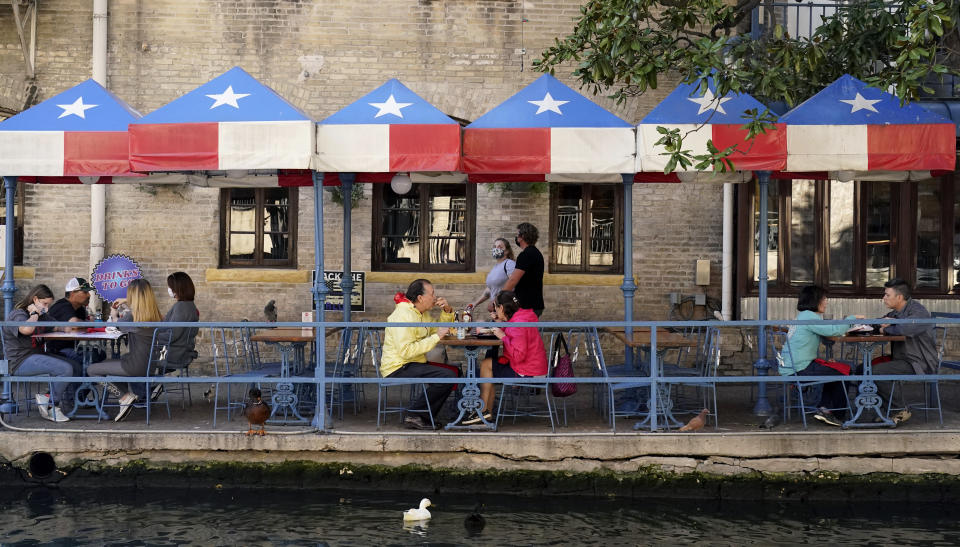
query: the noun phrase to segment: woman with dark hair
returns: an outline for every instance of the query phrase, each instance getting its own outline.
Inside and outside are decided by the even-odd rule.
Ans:
[[[505,329],[493,328],[493,334],[503,341],[505,355],[496,360],[485,358],[480,365],[480,378],[526,378],[546,375],[548,369],[546,352],[538,329],[534,327],[506,327]],[[512,291],[501,291],[495,301],[495,311],[498,320],[515,323],[538,322],[537,316],[532,309],[521,308],[519,302]],[[484,419],[491,422],[493,418],[491,411],[495,396],[495,386],[489,382],[480,384],[481,396],[484,401]],[[462,421],[462,425],[474,425],[482,422],[480,417],[475,414]]]
[[[195,293],[195,287],[189,275],[181,271],[170,274],[167,278],[168,295],[176,301],[163,318],[163,322],[199,322],[199,311],[194,303]],[[195,340],[198,330],[197,328],[173,328],[173,334],[166,357],[167,362],[173,365],[182,365],[189,364],[198,355],[195,349]]]
[[[34,345],[32,337],[41,326],[9,326],[2,329],[5,357],[8,361],[11,375],[20,376],[71,376],[73,372],[73,364],[67,360],[43,352]],[[17,305],[6,318],[7,321],[35,323],[43,320],[56,321],[46,316],[47,311],[54,301],[54,295],[46,285],[41,284],[34,287]],[[36,401],[41,417],[54,422],[65,422],[69,420],[59,403],[63,402],[65,407],[73,404],[72,400],[62,401],[68,383],[54,383],[53,388],[53,404],[49,394],[36,394]]]
[[[834,363],[817,359],[818,352],[822,337],[842,335],[850,328],[850,324],[828,325],[806,324],[790,326],[780,356],[779,371],[781,375],[814,376],[842,375],[849,374],[849,366],[842,363]],[[830,425],[841,426],[846,411],[847,402],[843,389],[843,383],[838,381],[823,384],[817,412],[814,417],[820,421]],[[797,308],[798,313],[796,320],[822,320],[827,306],[827,291],[820,286],[810,285],[802,288],[798,298]],[[847,316],[848,320],[863,318],[865,316]]]

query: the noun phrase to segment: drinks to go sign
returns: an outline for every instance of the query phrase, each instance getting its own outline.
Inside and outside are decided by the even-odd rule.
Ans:
[[[115,254],[106,257],[100,261],[94,269],[91,277],[96,293],[104,300],[111,302],[119,298],[126,298],[127,288],[131,280],[141,278],[142,274],[139,265],[132,258],[119,254]]]

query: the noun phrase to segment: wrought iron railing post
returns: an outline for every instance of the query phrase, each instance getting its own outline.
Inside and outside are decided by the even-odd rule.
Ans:
[[[354,283],[352,279],[351,231],[352,217],[352,199],[353,187],[356,177],[356,173],[341,173],[340,178],[342,186],[344,223],[343,224],[343,276],[341,280],[341,290],[343,297],[343,322],[351,322],[351,300]]]
[[[759,287],[758,306],[758,320],[763,321],[767,320],[767,306],[768,272],[767,266],[768,254],[768,208],[770,171],[758,171],[759,197],[759,249],[758,283]],[[754,365],[758,376],[766,376],[772,364],[767,358],[765,326],[761,325],[758,329],[758,358]],[[756,402],[753,411],[756,416],[769,416],[772,412],[772,408],[767,396],[767,382],[759,382]]]
[[[632,322],[634,318],[633,313],[633,301],[636,288],[632,268],[633,264],[632,219],[632,191],[634,174],[623,174],[623,215],[624,237],[623,260],[624,275],[621,289],[623,293],[625,322]],[[632,348],[624,344],[625,368],[632,371],[633,363],[633,355]],[[633,328],[629,323],[625,328],[626,339],[632,339]]]
[[[5,176],[3,177],[6,194],[5,227],[5,249],[4,279],[2,287],[4,302],[4,320],[8,319],[13,309],[16,289],[15,282],[15,229],[16,225],[15,212],[15,197],[17,182],[17,177]],[[0,394],[0,414],[12,413],[15,409],[15,404],[12,400],[11,389],[11,382],[4,378],[2,390]],[[6,354],[0,356],[6,364]],[[5,373],[9,375],[9,369]]]
[[[323,218],[323,187],[324,173],[314,171],[312,175],[314,188],[314,227],[315,275],[312,290],[314,298],[315,320],[317,324],[315,331],[315,368],[314,372],[316,384],[316,403],[314,420],[312,425],[321,431],[325,430],[326,405],[325,362],[325,301],[329,291],[324,279],[324,241]]]

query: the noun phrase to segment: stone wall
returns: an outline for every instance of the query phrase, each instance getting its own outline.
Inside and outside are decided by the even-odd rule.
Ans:
[[[474,120],[539,76],[529,64],[553,39],[570,31],[581,2],[574,0],[537,1],[381,0],[376,2],[341,0],[226,0],[206,3],[189,0],[113,0],[109,1],[108,88],[143,113],[150,112],[238,64],[319,121],[394,76],[449,115],[465,120]],[[204,320],[260,319],[264,303],[276,299],[281,320],[297,320],[310,305],[309,283],[270,283],[267,275],[236,281],[208,281],[208,272],[218,267],[218,190],[180,186],[148,188],[115,184],[107,190],[106,253],[125,252],[139,261],[165,307],[170,303],[162,289],[167,272],[186,270],[198,284],[198,303]],[[703,292],[693,284],[695,259],[711,259],[713,275],[707,292],[720,297],[721,195],[720,185],[637,184],[634,193],[634,268],[640,289],[636,301],[637,319],[666,319],[669,292]],[[72,275],[88,275],[89,192],[86,187],[32,185],[27,188],[25,266],[34,267],[34,278],[18,281],[21,287],[45,282],[57,291]],[[46,0],[40,4],[37,57],[38,101],[49,97],[91,76],[91,3],[72,0]],[[477,190],[476,275],[440,276],[437,289],[458,305],[473,299],[482,289],[483,276],[493,263],[487,252],[494,237],[511,235],[516,224],[527,220],[541,227],[541,249],[549,254],[548,196],[517,192],[504,196],[483,186]],[[549,276],[546,294],[547,320],[619,319],[624,316],[619,276]],[[4,90],[25,90],[21,53],[10,13],[0,14],[0,78]],[[353,268],[370,271],[371,191],[368,186],[365,198],[353,212]],[[313,269],[313,190],[302,188],[299,195],[298,270]],[[659,89],[620,105],[583,89],[584,94],[634,124],[674,86],[665,80]],[[367,311],[356,318],[382,319],[392,307],[391,295],[406,284],[410,276],[396,276],[367,285]],[[328,199],[325,214],[326,269],[342,265],[342,211]],[[576,89],[566,69],[556,75]]]

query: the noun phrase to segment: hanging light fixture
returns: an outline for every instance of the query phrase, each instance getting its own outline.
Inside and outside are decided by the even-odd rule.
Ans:
[[[395,194],[402,195],[410,191],[412,187],[412,182],[408,173],[398,172],[392,179],[390,185],[391,189]]]
[[[100,176],[79,176],[78,178],[82,184],[89,185],[96,184],[99,180]]]

